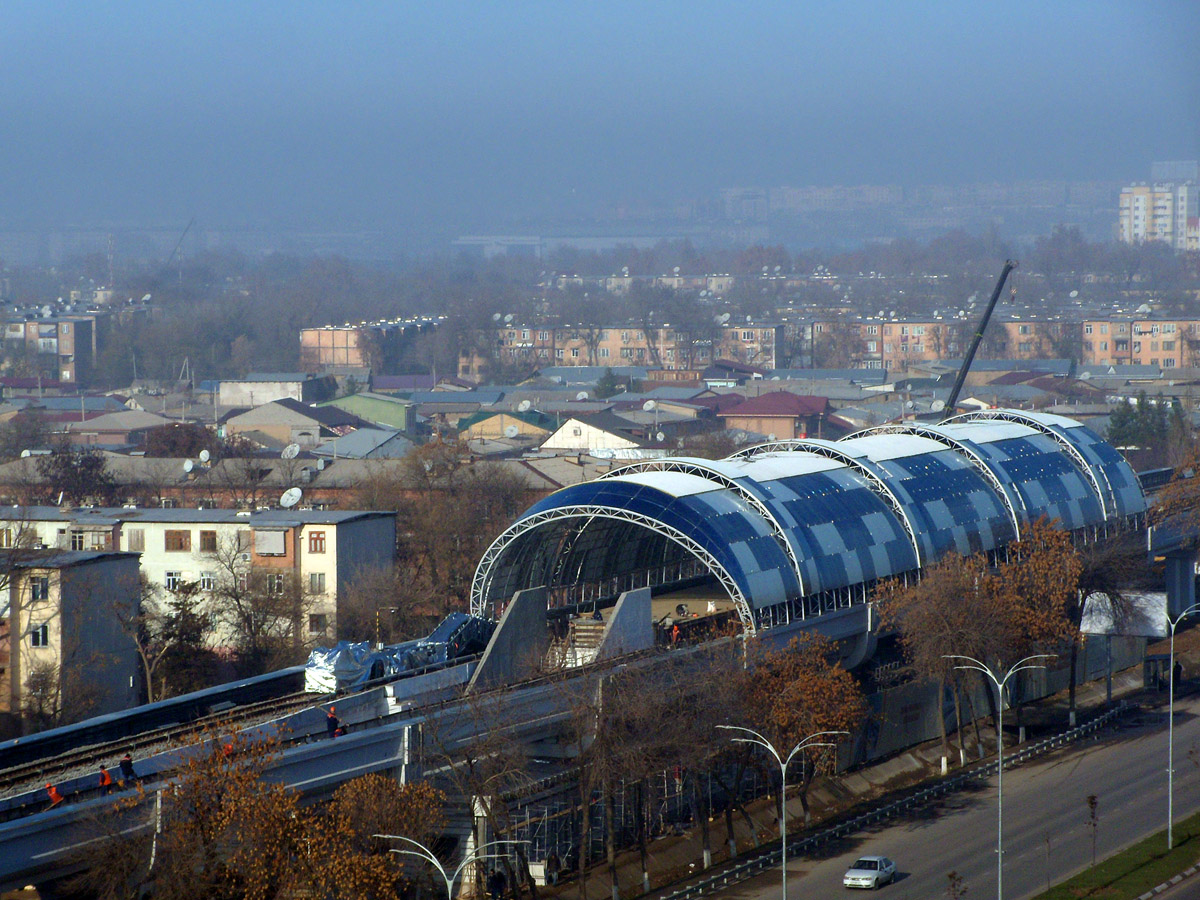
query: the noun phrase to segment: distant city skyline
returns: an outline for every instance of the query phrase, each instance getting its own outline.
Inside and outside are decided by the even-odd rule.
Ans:
[[[342,5],[307,2],[205,7],[140,1],[101,7],[70,1],[8,8],[0,62],[0,104],[8,136],[0,147],[0,227],[208,222],[215,227],[326,230],[373,228],[425,238],[587,216],[600,205],[631,208],[696,201],[737,185],[948,184],[1050,180],[1126,182],[1147,173],[1151,161],[1200,157],[1200,5],[1182,0],[1151,5],[1084,2],[872,3],[802,4],[573,3]]]

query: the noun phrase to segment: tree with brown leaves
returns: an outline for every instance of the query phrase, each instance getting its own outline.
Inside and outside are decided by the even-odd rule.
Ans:
[[[862,725],[868,708],[856,679],[838,662],[833,644],[816,633],[807,633],[792,641],[784,650],[755,649],[751,650],[750,665],[744,675],[742,697],[747,723],[777,747],[790,749],[817,732],[856,732]],[[807,824],[812,816],[807,795],[813,780],[818,774],[833,772],[836,766],[836,754],[823,747],[801,752],[799,777],[794,780]]]

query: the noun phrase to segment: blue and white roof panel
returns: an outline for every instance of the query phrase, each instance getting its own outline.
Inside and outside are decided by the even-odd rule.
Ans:
[[[761,609],[817,593],[861,585],[920,568],[952,550],[965,555],[999,548],[1017,538],[1019,530],[1043,515],[1072,530],[1143,512],[1147,505],[1136,476],[1118,452],[1080,424],[1062,417],[1011,411],[984,411],[942,423],[887,426],[838,441],[776,442],[722,461],[676,458],[644,462],[593,481],[564,488],[534,505],[493,545],[475,578],[481,601],[498,598],[503,591],[545,583],[546,577],[600,580],[654,565],[671,545],[703,549],[708,565],[721,567],[725,584],[734,584],[751,609]],[[567,564],[553,564],[556,552],[570,557]]]

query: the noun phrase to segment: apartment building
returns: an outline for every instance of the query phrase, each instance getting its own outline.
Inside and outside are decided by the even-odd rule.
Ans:
[[[1159,366],[1164,369],[1200,366],[1200,319],[1153,320],[1149,319],[1120,320],[1114,319],[1093,319],[1082,322],[1081,365],[1107,365],[1126,364]]]
[[[410,341],[419,335],[435,329],[441,321],[441,317],[432,319],[389,320],[343,324],[301,329],[299,334],[301,367],[308,372],[331,370],[368,370],[376,372],[394,371],[394,366],[403,350]]]
[[[112,712],[137,705],[140,697],[141,671],[136,648],[127,628],[137,615],[139,600],[138,557],[135,553],[44,550],[28,549],[8,557],[8,585],[0,599],[0,712],[23,714],[45,723],[61,717],[75,719]]]
[[[95,356],[95,318],[57,318],[47,317],[5,322],[3,336],[6,355],[19,352],[38,359],[45,371],[62,384],[75,386],[88,383],[93,369]]]
[[[654,327],[648,331],[634,325],[573,327],[531,326],[509,326],[498,329],[496,334],[497,352],[503,362],[536,366],[643,366],[673,370],[702,369],[717,359],[730,359],[765,369],[778,368],[786,351],[786,327],[781,324],[755,323],[740,325],[724,325],[705,336],[667,326]],[[460,360],[460,376],[477,375],[479,360],[464,355]]]
[[[1128,185],[1122,189],[1119,197],[1117,231],[1118,240],[1129,244],[1160,240],[1178,251],[1200,251],[1200,184],[1191,181]]]
[[[298,589],[308,603],[306,629],[310,637],[335,634],[338,599],[359,573],[392,566],[396,543],[396,516],[394,512],[267,509],[252,511],[200,509],[13,507],[0,514],[0,541],[83,552],[124,551],[140,555],[140,573],[147,583],[171,591],[193,582],[202,593],[214,594],[225,580],[259,578],[271,592]]]
[[[975,321],[962,319],[900,320],[865,319],[860,321],[828,320],[812,323],[813,341],[829,340],[844,343],[850,364],[857,367],[904,371],[913,366],[949,358],[961,358],[966,352],[973,337]],[[1044,321],[993,321],[989,325],[981,350],[984,356],[1015,359],[1041,359],[1062,356],[1064,349],[1073,347],[1078,324]]]

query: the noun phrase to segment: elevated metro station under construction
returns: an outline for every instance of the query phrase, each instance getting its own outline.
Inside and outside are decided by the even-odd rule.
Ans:
[[[544,586],[549,607],[582,610],[610,605],[625,591],[649,586],[657,596],[694,587],[719,587],[720,605],[734,609],[743,629],[750,633],[801,623],[864,602],[878,580],[916,573],[946,553],[999,553],[1042,516],[1090,541],[1145,524],[1147,501],[1137,477],[1122,455],[1080,422],[1056,415],[1013,410],[988,410],[961,415],[941,423],[907,422],[867,429],[837,441],[805,439],[761,443],[721,460],[674,457],[634,462],[594,480],[562,489],[532,506],[493,542],[476,568],[472,592],[472,613],[494,619],[517,591]]]

